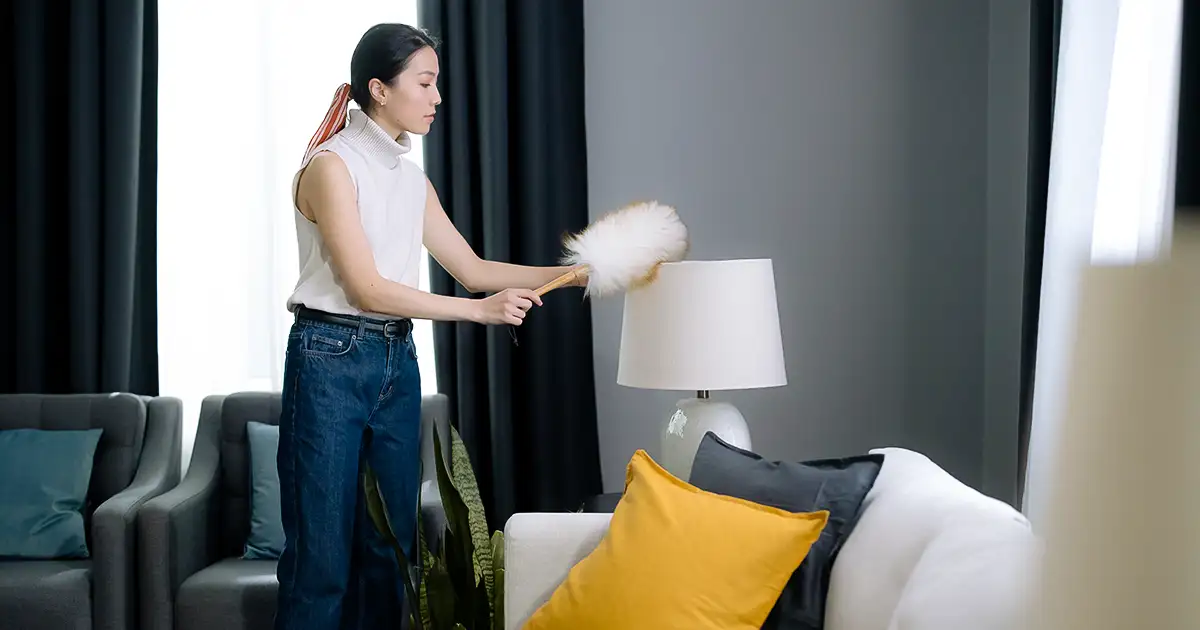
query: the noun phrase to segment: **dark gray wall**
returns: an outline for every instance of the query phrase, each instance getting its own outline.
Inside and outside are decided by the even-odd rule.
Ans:
[[[987,222],[986,226],[987,254],[985,290],[985,308],[983,491],[1011,503],[1016,501],[1018,469],[1017,464],[1020,369],[1025,232],[1026,186],[1027,182],[1030,19],[1030,0],[992,0],[990,4],[989,57]]]
[[[858,453],[877,446],[896,445],[921,450],[972,486],[1009,474],[999,455],[985,455],[985,437],[1009,438],[998,419],[1007,406],[990,400],[1007,394],[1015,374],[985,368],[989,354],[1005,365],[1013,316],[1019,328],[1020,303],[1011,304],[1011,274],[987,267],[1014,263],[1007,242],[1019,229],[1006,214],[1015,206],[1017,139],[992,146],[988,138],[1021,131],[1017,114],[989,115],[989,92],[1005,93],[990,101],[1004,108],[1019,105],[1016,61],[1006,58],[1002,41],[1020,40],[1016,9],[991,10],[984,0],[590,0],[586,3],[589,176],[593,217],[635,200],[655,198],[678,207],[693,237],[692,259],[769,257],[774,260],[790,385],[778,389],[713,394],[738,404],[750,423],[755,449],[769,457],[806,458]],[[680,393],[628,389],[615,384],[622,300],[618,297],[595,302],[595,353],[602,453],[606,489],[620,489],[627,460],[637,447],[658,453],[658,431]],[[994,308],[1005,333],[985,335]],[[989,237],[995,225],[1004,232],[1002,242]],[[996,304],[986,293],[998,287]]]

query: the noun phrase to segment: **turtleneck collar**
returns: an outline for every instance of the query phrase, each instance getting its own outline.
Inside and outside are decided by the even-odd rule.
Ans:
[[[392,137],[360,109],[350,109],[348,125],[339,134],[349,143],[371,159],[375,159],[390,170],[400,166],[402,156],[411,150],[411,142],[407,133],[402,134],[398,140]]]

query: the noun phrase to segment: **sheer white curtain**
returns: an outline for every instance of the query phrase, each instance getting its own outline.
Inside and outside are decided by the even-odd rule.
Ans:
[[[289,187],[309,139],[320,123],[337,85],[349,81],[350,56],[364,30],[379,22],[416,23],[416,0],[345,0],[331,5],[327,0],[209,0],[205,2],[164,2],[160,7],[158,284],[161,393],[182,398],[185,405],[184,452],[187,463],[203,396],[248,390],[279,391],[287,332],[292,320],[284,305],[297,277],[297,255]],[[431,323],[420,320],[415,329],[425,393],[436,391]],[[412,159],[422,164],[422,139],[414,136]],[[428,269],[421,269],[421,283],[427,291]]]
[[[1032,419],[1024,511],[1037,526],[1046,512],[1074,332],[1080,273],[1086,266],[1094,264],[1126,264],[1154,259],[1165,252],[1173,212],[1174,146],[1177,112],[1182,0],[1064,0],[1053,128],[1043,271]]]

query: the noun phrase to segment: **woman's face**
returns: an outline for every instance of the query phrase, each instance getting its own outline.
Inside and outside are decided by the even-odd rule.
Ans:
[[[427,134],[434,119],[436,108],[441,102],[440,94],[436,85],[439,69],[437,54],[431,47],[425,47],[413,54],[407,67],[395,78],[390,86],[376,80],[372,80],[372,94],[376,104],[376,115],[403,131],[421,135]]]

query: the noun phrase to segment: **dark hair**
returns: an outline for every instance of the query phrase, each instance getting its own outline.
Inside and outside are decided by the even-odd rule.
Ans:
[[[369,87],[370,80],[377,79],[389,85],[407,66],[413,54],[426,47],[437,48],[437,42],[430,34],[422,29],[399,23],[386,23],[373,26],[365,32],[354,50],[351,61],[351,97],[365,112],[374,106]]]

